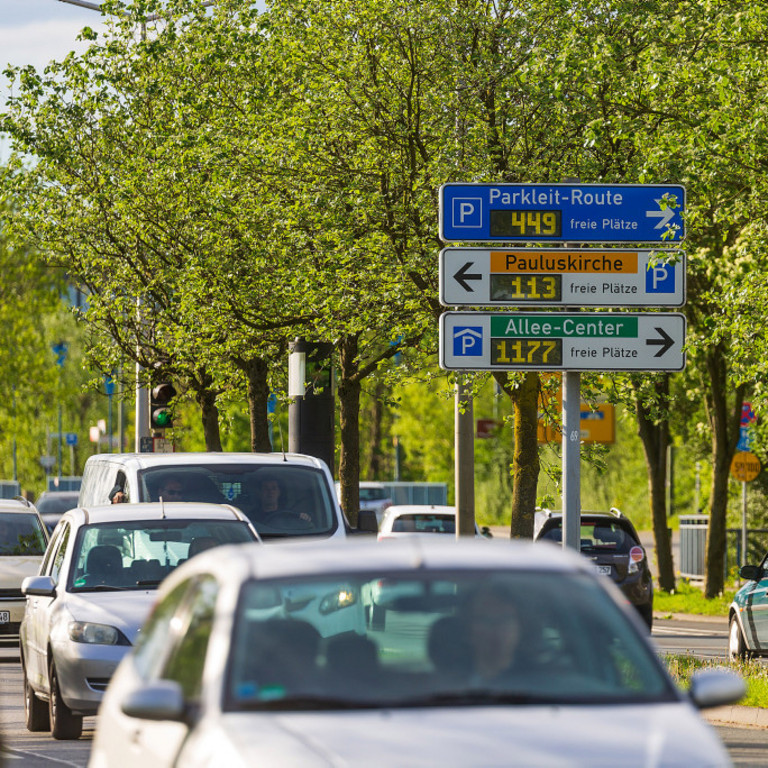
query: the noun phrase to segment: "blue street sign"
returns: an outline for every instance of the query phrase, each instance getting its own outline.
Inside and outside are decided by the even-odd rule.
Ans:
[[[78,437],[77,433],[69,432],[64,434],[65,441],[68,446],[76,446],[78,443]]]
[[[681,185],[585,184],[475,184],[447,183],[440,188],[440,238],[446,242],[501,242],[524,241],[532,242],[645,243],[678,242],[684,237],[685,188]]]

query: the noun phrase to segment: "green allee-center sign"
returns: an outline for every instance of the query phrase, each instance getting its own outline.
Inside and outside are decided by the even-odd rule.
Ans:
[[[539,315],[527,314],[490,316],[490,328],[492,337],[573,338],[638,338],[638,316],[629,316],[593,315],[586,319],[581,315],[560,315],[553,313]]]

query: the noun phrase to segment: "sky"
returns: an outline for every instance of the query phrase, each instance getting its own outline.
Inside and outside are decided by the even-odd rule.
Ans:
[[[40,69],[52,60],[62,60],[70,50],[85,51],[85,44],[77,42],[78,32],[87,25],[99,30],[103,29],[102,18],[99,12],[55,0],[0,0],[0,71],[6,69],[8,64],[17,65],[33,64]],[[4,100],[8,93],[8,80],[3,76],[0,97]],[[94,4],[100,0],[89,0]]]

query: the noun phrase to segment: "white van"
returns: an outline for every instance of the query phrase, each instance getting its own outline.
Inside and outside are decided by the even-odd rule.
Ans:
[[[99,454],[89,458],[85,464],[78,505],[87,507],[111,502],[116,491],[123,491],[122,500],[129,502],[168,501],[191,501],[233,504],[251,520],[263,539],[298,536],[345,537],[351,530],[338,504],[329,468],[323,461],[307,455],[275,453],[270,454],[213,452],[179,453]]]

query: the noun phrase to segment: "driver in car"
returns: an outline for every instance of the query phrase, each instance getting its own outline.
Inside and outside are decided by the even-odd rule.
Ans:
[[[305,512],[298,513],[281,505],[282,488],[277,479],[271,476],[266,476],[257,482],[257,493],[259,504],[258,520],[265,523],[276,522],[280,516],[296,517],[308,523],[312,521],[310,515]]]

